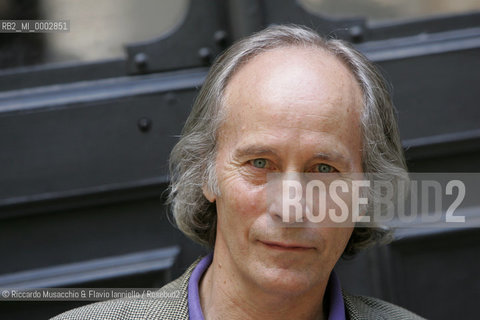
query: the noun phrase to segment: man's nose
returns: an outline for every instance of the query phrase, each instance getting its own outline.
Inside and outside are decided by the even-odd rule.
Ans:
[[[300,173],[283,173],[281,174],[277,174],[269,179],[267,190],[267,198],[268,204],[267,208],[268,212],[272,217],[274,221],[289,225],[301,223],[305,222],[306,218],[307,210],[311,210],[311,205],[306,202],[304,183],[304,180]]]

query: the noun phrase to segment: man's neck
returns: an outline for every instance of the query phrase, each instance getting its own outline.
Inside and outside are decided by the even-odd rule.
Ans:
[[[309,292],[299,295],[292,295],[267,292],[243,279],[238,273],[233,272],[232,268],[218,262],[215,255],[212,262],[206,271],[199,284],[200,301],[205,319],[207,320],[216,319],[259,319],[263,320],[272,319],[304,319],[315,320],[328,318],[324,315],[323,300],[326,284],[314,292]]]

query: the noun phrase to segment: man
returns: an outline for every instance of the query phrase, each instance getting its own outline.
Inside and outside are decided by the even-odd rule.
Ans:
[[[282,210],[268,201],[268,175],[288,173],[326,173],[344,175],[359,172],[389,175],[397,180],[406,179],[405,165],[392,105],[383,80],[371,63],[355,50],[340,40],[325,40],[311,30],[294,26],[273,26],[236,43],[219,58],[212,67],[184,128],[182,138],[171,153],[172,180],[170,198],[176,223],[183,232],[196,241],[213,248],[213,253],[190,267],[182,277],[159,290],[164,293],[179,292],[178,298],[114,300],[91,305],[65,313],[55,319],[301,319],[421,319],[404,309],[376,299],[349,295],[341,290],[339,281],[332,270],[342,254],[352,254],[388,234],[382,229],[356,227],[347,224],[336,227],[326,227],[322,224],[312,225],[305,221],[285,222]]]

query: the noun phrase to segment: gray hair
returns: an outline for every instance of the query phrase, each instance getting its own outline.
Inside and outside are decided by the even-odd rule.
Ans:
[[[325,39],[310,29],[293,25],[280,25],[267,28],[236,43],[219,57],[212,66],[198,95],[182,132],[182,137],[173,149],[170,158],[171,185],[169,191],[169,202],[172,206],[173,216],[178,227],[181,231],[196,242],[213,248],[216,235],[216,206],[205,198],[202,189],[203,185],[214,194],[219,194],[215,169],[217,134],[224,118],[223,103],[225,88],[235,72],[251,58],[263,52],[277,48],[296,46],[321,48],[333,55],[345,64],[357,80],[363,92],[364,109],[361,118],[361,127],[363,135],[362,159],[363,173],[374,173],[376,177],[393,182],[409,180],[393,106],[387,85],[381,74],[370,61],[346,42],[336,39]],[[391,238],[391,231],[387,228],[378,226],[368,227],[357,224],[344,251],[344,256],[352,255],[359,250],[367,247],[374,243]],[[370,198],[375,196],[372,192],[368,192]]]

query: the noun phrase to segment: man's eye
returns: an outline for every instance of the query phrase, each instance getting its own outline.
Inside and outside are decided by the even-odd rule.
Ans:
[[[252,165],[257,168],[265,168],[267,165],[267,161],[266,159],[258,158],[259,159],[255,159],[252,161]]]
[[[317,166],[317,168],[318,172],[323,173],[330,173],[334,171],[335,169],[331,166],[327,164],[323,163],[322,163]]]

